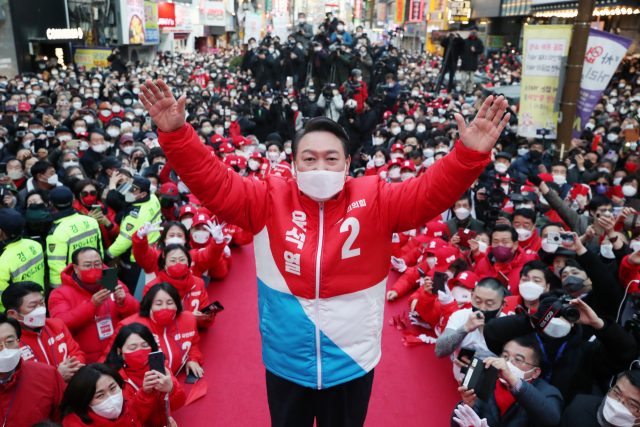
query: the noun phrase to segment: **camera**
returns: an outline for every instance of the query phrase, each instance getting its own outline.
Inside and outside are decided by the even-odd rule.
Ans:
[[[561,306],[555,317],[563,317],[566,321],[570,323],[574,323],[578,321],[580,317],[580,313],[578,309],[570,304],[570,301],[574,298],[569,295],[564,295],[558,299]]]
[[[325,86],[322,91],[322,95],[323,95],[325,99],[329,100],[333,98],[333,90],[337,89],[336,85],[332,83],[326,85]]]
[[[552,244],[562,245],[563,244],[566,246],[572,246],[574,242],[574,238],[573,234],[567,233],[550,232],[547,236],[547,241]]]

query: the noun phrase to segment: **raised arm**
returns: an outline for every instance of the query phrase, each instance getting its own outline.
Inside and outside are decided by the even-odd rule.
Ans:
[[[268,182],[250,179],[244,179],[238,174],[227,169],[200,141],[192,127],[185,123],[185,95],[176,100],[163,80],[158,80],[158,87],[150,80],[146,80],[146,86],[141,86],[140,99],[159,129],[159,141],[168,159],[181,179],[206,207],[223,220],[241,227],[257,234],[265,225],[268,211]]]
[[[380,217],[383,223],[387,225],[390,232],[400,232],[416,228],[426,223],[452,206],[477,178],[490,161],[490,151],[509,120],[510,114],[505,114],[508,103],[501,95],[492,106],[493,97],[489,96],[480,109],[474,121],[467,127],[461,115],[456,113],[455,117],[458,124],[460,140],[452,151],[442,159],[431,166],[426,173],[416,179],[410,179],[400,184],[390,184],[380,181]]]

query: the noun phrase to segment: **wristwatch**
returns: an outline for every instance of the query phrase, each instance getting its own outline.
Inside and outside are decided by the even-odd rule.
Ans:
[[[618,240],[619,236],[617,235],[612,238],[613,237],[609,237],[609,242],[613,244],[614,243]]]

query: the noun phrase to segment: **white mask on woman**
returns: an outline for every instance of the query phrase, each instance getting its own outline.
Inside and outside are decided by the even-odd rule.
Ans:
[[[90,406],[93,412],[102,417],[107,419],[114,420],[118,418],[122,412],[122,408],[124,400],[122,390],[116,394],[109,397],[97,405],[93,406]]]

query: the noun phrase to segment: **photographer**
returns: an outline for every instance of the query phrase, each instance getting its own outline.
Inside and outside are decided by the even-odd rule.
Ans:
[[[489,349],[498,354],[506,343],[518,337],[537,332],[537,338],[542,345],[544,361],[543,370],[544,380],[559,389],[562,394],[565,404],[569,404],[577,394],[590,394],[597,385],[601,384],[617,373],[627,368],[637,355],[637,347],[634,338],[625,332],[623,328],[611,319],[601,319],[582,299],[573,299],[565,295],[563,300],[551,293],[541,294],[539,308],[533,316],[518,314],[495,319],[484,327],[484,338]],[[594,332],[596,339],[592,341],[586,341],[583,337],[583,325],[589,326]],[[557,312],[542,331],[537,325],[550,312]],[[570,322],[562,316],[570,317]]]
[[[355,99],[349,99],[345,102],[343,110],[337,123],[341,125],[349,137],[349,154],[353,157],[356,152],[360,147],[360,136],[361,126],[360,115],[357,111],[357,105]]]
[[[390,73],[385,76],[386,82],[386,89],[384,92],[384,103],[388,110],[392,110],[394,105],[396,102],[400,93],[401,87],[395,80],[395,78],[393,74]]]
[[[336,26],[336,30],[332,33],[330,39],[331,43],[338,41],[344,45],[349,47],[353,47],[353,40],[350,33],[345,30],[345,26],[343,21],[338,21],[338,25]]]
[[[264,45],[259,48],[259,49],[256,55],[253,59],[253,63],[256,71],[257,84],[259,88],[266,86],[270,89],[275,88],[276,78],[276,60],[275,51],[273,47],[266,48],[268,47]]]
[[[343,83],[340,89],[341,93],[348,99],[354,99],[357,103],[356,113],[361,114],[363,110],[364,103],[368,97],[367,86],[363,81],[361,69],[351,69],[351,77]]]
[[[439,43],[445,50],[441,72],[443,76],[442,78],[444,83],[444,74],[449,73],[449,80],[446,87],[449,94],[453,91],[458,58],[464,42],[458,34],[451,33]],[[451,52],[447,52],[448,49]]]
[[[119,49],[115,48],[112,53],[107,59],[108,62],[111,62],[111,69],[117,72],[121,75],[126,75],[127,69],[125,62],[121,57],[121,53]]]
[[[367,50],[367,51],[371,49],[371,44],[369,39],[367,35],[363,30],[363,29],[362,25],[358,25],[354,34],[352,35],[354,48],[355,47],[359,45],[364,46],[365,46]]]
[[[334,83],[339,86],[349,78],[350,69],[352,56],[350,52],[350,48],[337,42],[330,45],[329,48],[329,55],[326,62],[330,67],[329,83]]]
[[[368,52],[368,49],[364,45],[360,45],[354,52],[352,61],[351,68],[356,68],[362,71],[362,81],[367,85],[369,85],[371,78],[371,68],[374,62]]]
[[[301,80],[304,81],[306,69],[305,64],[305,52],[302,46],[301,42],[296,42],[295,37],[292,33],[288,39],[287,43],[282,47],[279,65],[280,63],[280,76],[281,88],[287,80],[287,77],[292,77],[294,85],[298,85]]]
[[[313,118],[318,116],[322,114],[319,106],[318,105],[318,98],[316,93],[314,89],[307,89],[307,95],[302,97],[300,105],[300,110],[303,117],[309,118]]]
[[[307,22],[305,13],[299,13],[298,18],[292,32],[289,37],[293,37],[296,42],[301,42],[305,50],[310,42],[313,36],[313,28],[311,24]]]
[[[318,100],[317,105],[325,110],[323,115],[335,121],[339,120],[341,112],[344,106],[344,101],[340,95],[338,87],[335,84],[329,83],[323,89]]]
[[[311,65],[311,69],[314,87],[314,88],[320,92],[327,82],[328,77],[328,57],[327,53],[323,48],[322,43],[315,41],[308,45],[306,59]]]
[[[373,147],[372,136],[380,117],[379,107],[381,104],[379,97],[370,96],[364,103],[363,112],[360,118],[360,126],[361,132],[360,139],[365,150],[367,153]]]

